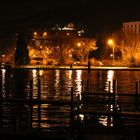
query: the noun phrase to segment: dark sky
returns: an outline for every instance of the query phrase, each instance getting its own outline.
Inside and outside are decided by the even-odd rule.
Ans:
[[[101,32],[110,32],[119,28],[122,26],[122,22],[131,21],[140,21],[140,5],[138,1],[134,0],[130,1],[122,0],[111,0],[113,1],[107,0],[53,0],[5,0],[2,2],[1,0],[0,9],[0,35],[4,34],[8,34],[15,31],[26,28],[27,27],[36,27],[47,26],[57,24],[65,24],[69,22],[73,22],[78,24],[82,26],[83,25],[91,31],[91,33],[95,34]]]

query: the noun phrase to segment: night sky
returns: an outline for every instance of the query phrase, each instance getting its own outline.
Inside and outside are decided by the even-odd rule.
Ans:
[[[91,33],[92,34],[111,32],[118,29],[122,27],[122,22],[133,21],[140,21],[140,8],[138,0],[129,1],[123,0],[111,0],[113,1],[107,0],[52,0],[37,0],[39,1],[33,0],[4,0],[6,1],[1,1],[0,8],[0,35],[8,34],[21,30],[25,28],[38,27],[52,26],[56,24],[63,25],[64,25],[70,22],[73,22],[88,29]]]

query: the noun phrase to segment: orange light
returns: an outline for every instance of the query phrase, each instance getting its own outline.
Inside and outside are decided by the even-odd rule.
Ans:
[[[44,31],[43,36],[46,36],[47,34],[47,32],[45,32]]]
[[[37,35],[37,32],[34,32],[34,35]]]
[[[79,43],[78,41],[77,46],[80,47],[81,45],[80,41]]]
[[[114,43],[113,39],[110,39],[107,41],[108,45],[113,45]]]

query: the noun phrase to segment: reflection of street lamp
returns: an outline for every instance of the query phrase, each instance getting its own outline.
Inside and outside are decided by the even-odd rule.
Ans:
[[[113,63],[114,61],[114,48],[115,44],[113,39],[110,39],[107,41],[108,45],[112,46],[113,56]]]

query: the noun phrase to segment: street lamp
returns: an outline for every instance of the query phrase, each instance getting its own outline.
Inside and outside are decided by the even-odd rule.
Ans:
[[[77,45],[79,47],[81,47],[81,42],[78,42]]]
[[[113,56],[113,61],[114,63],[114,58],[115,58],[114,54],[114,50],[115,44],[113,39],[110,39],[107,41],[108,45],[112,46]]]

